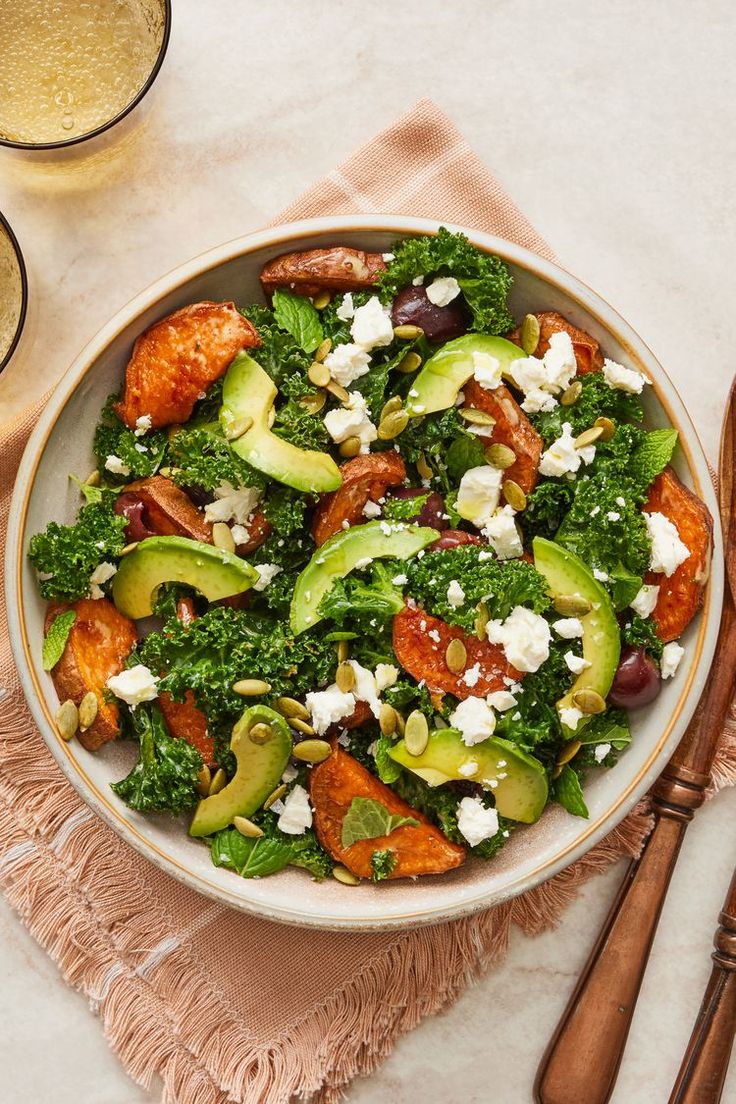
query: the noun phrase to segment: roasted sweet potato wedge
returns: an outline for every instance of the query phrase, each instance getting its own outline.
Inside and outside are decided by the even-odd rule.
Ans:
[[[187,421],[197,400],[213,382],[222,376],[240,349],[257,346],[260,342],[255,328],[237,310],[233,302],[220,303],[204,301],[186,307],[157,322],[136,340],[131,359],[127,367],[123,400],[115,406],[116,412],[129,428],[134,428],[139,417],[150,415],[152,428],[158,428]]]
[[[187,690],[184,702],[175,702],[168,693],[161,692],[158,700],[166,723],[171,735],[185,740],[198,750],[204,763],[210,766],[214,766],[214,742],[207,730],[207,722],[203,713],[197,708],[192,692]]]
[[[337,291],[357,290],[371,286],[386,266],[381,254],[369,253],[347,247],[338,247],[318,249],[281,255],[268,262],[261,272],[260,280],[264,292],[268,298],[279,287],[287,287],[298,295],[313,296],[322,290]]]
[[[603,359],[598,342],[586,332],[574,326],[556,311],[539,312],[536,316],[540,324],[540,340],[534,355],[541,358],[549,347],[549,338],[553,333],[564,331],[570,334],[576,358],[578,374],[584,374],[601,369],[603,365]],[[520,327],[508,334],[508,339],[517,344],[521,344]]]
[[[261,510],[256,509],[248,522],[247,528],[249,536],[247,541],[242,544],[238,545],[237,550],[238,555],[243,556],[250,554],[262,545],[266,540],[272,531],[272,527],[265,515]]]
[[[467,856],[464,848],[452,843],[421,813],[411,807],[335,743],[332,756],[311,770],[309,785],[311,803],[314,809],[314,827],[320,843],[334,858],[359,877],[370,878],[372,873],[371,858],[375,851],[392,850],[398,861],[389,878],[411,877],[424,874],[438,874],[460,866]],[[342,846],[341,837],[343,821],[355,797],[369,798],[383,805],[392,813],[418,820],[419,825],[399,827],[389,835],[359,841],[346,848]]]
[[[656,512],[664,514],[676,527],[683,542],[690,551],[690,555],[669,578],[663,574],[651,572],[647,574],[646,582],[660,586],[657,604],[651,616],[655,624],[658,636],[666,643],[679,637],[695,615],[702,603],[704,587],[709,574],[712,548],[713,522],[709,512],[701,500],[681,482],[672,468],[668,467],[655,480],[651,487],[644,509],[647,513]]]
[[[543,448],[543,441],[507,387],[503,385],[488,391],[471,378],[464,386],[464,405],[484,411],[495,419],[492,435],[483,442],[505,444],[514,451],[517,458],[513,465],[506,470],[505,477],[516,482],[527,495],[536,486],[538,465]]]
[[[78,705],[88,692],[93,691],[98,698],[98,711],[94,722],[86,732],[79,734],[79,740],[86,749],[95,750],[105,743],[115,739],[120,731],[118,706],[114,703],[106,701],[103,693],[108,678],[119,673],[136,642],[137,636],[134,623],[120,613],[110,601],[103,599],[80,599],[73,603],[51,603],[47,609],[45,632],[59,614],[72,608],[76,614],[63,654],[50,673],[60,701],[70,699]]]
[[[212,527],[186,493],[170,480],[160,474],[125,485],[123,494],[127,496],[132,495],[140,499],[144,505],[143,521],[147,529],[158,535],[180,535],[205,543],[212,543]]]
[[[398,661],[404,669],[417,680],[424,680],[430,692],[450,692],[461,700],[473,696],[483,696],[506,687],[504,676],[520,681],[523,676],[507,662],[502,647],[466,634],[462,630],[426,613],[420,608],[407,603],[404,609],[395,616],[393,623],[393,645]],[[453,673],[447,666],[445,656],[450,640],[461,639],[467,654],[466,671],[479,665],[479,677],[470,687],[463,677],[465,672]]]
[[[389,487],[398,485],[406,478],[406,469],[402,459],[394,450],[381,453],[360,455],[341,465],[342,485],[335,491],[322,494],[313,519],[312,534],[318,546],[341,529],[345,520],[352,526],[363,521],[363,509],[369,500],[375,501],[384,495]]]

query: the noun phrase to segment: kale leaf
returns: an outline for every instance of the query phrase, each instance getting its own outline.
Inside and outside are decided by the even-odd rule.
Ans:
[[[298,491],[286,486],[274,483],[270,485],[261,503],[261,507],[272,528],[279,537],[287,537],[301,530],[304,525],[304,514],[309,505],[309,497]]]
[[[93,446],[99,468],[109,482],[121,484],[130,480],[149,477],[157,471],[163,462],[167,446],[167,436],[165,432],[155,431],[138,436],[121,421],[112,408],[120,397],[117,393],[109,396],[104,406],[94,435]],[[113,473],[105,467],[107,459],[110,455],[118,457],[129,470],[129,474],[121,475]]]
[[[591,427],[598,418],[606,417],[617,423],[640,423],[643,417],[642,400],[637,396],[609,387],[601,372],[591,372],[577,378],[582,386],[581,394],[571,406],[556,406],[550,411],[529,415],[534,427],[542,436],[547,447],[562,434],[562,423],[570,422],[574,437]]]
[[[459,830],[457,823],[457,808],[461,798],[453,784],[431,788],[423,781],[409,771],[403,771],[391,788],[410,805],[428,816],[452,842],[466,847],[471,855],[486,859],[492,858],[503,846],[512,829],[516,826],[514,822],[499,815],[499,830],[494,836],[473,847],[468,848],[468,843]]]
[[[571,507],[576,485],[571,481],[556,479],[542,479],[527,498],[527,506],[521,516],[526,543],[530,544],[536,535],[552,540]]]
[[[336,581],[320,602],[319,613],[339,626],[353,628],[357,626],[364,632],[376,630],[378,624],[392,617],[403,608],[403,590],[391,580],[401,568],[399,561],[375,562],[371,564],[369,577],[353,573]]]
[[[297,399],[290,398],[278,411],[271,431],[277,436],[289,442],[299,449],[322,451],[329,445],[331,439],[322,418],[310,413]]]
[[[654,623],[649,618],[643,619],[632,610],[627,610],[621,629],[622,635],[622,643],[626,646],[637,648],[642,648],[659,663],[661,659],[664,645],[657,634]]]
[[[371,856],[372,880],[377,882],[388,878],[396,867],[398,860],[396,853],[390,849],[386,849],[379,851],[374,851]]]
[[[142,813],[159,813],[166,812],[176,815],[192,807],[198,801],[197,776],[203,765],[199,752],[185,740],[170,737],[159,708],[156,704],[140,705],[131,712],[131,726],[140,743],[139,760],[125,779],[112,784],[113,791],[133,809]]]
[[[279,327],[272,310],[262,306],[251,305],[241,311],[257,329],[262,345],[249,350],[249,355],[267,372],[281,392],[293,398],[314,389],[307,379],[307,373],[313,358],[300,348],[292,335]]]
[[[384,504],[382,514],[383,518],[388,521],[408,522],[415,518],[424,506],[430,492],[405,498],[389,497]]]
[[[72,601],[88,595],[90,587],[89,577],[100,563],[118,557],[125,544],[124,532],[128,519],[114,513],[113,507],[117,496],[114,492],[104,491],[100,501],[87,504],[81,510],[75,524],[68,526],[50,522],[42,533],[35,534],[30,541],[29,557],[40,575],[40,592],[45,599],[59,598]]]
[[[185,426],[172,435],[170,446],[170,457],[175,469],[173,479],[179,486],[196,487],[204,491],[211,491],[226,482],[235,487],[261,487],[265,485],[265,478],[234,452],[222,435],[218,423],[210,423],[205,426]]]

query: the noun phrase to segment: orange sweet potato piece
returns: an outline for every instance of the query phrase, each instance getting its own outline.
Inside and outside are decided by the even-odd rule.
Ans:
[[[419,681],[423,679],[430,692],[448,692],[463,700],[471,696],[483,696],[506,687],[504,676],[519,680],[524,676],[509,664],[501,646],[480,640],[474,635],[468,635],[459,628],[429,615],[418,607],[407,603],[402,611],[395,616],[393,623],[393,647],[402,668]],[[467,656],[466,671],[479,664],[479,678],[471,688],[464,680],[462,672],[455,674],[447,666],[445,654],[450,641],[457,638],[465,645]]]
[[[150,415],[152,428],[157,428],[187,421],[198,398],[216,380],[222,376],[240,349],[254,347],[260,343],[256,330],[237,310],[233,302],[202,301],[177,311],[154,324],[136,340],[131,359],[127,367],[123,400],[114,409],[129,428],[135,428],[137,417]]]
[[[357,290],[371,286],[386,266],[381,254],[369,253],[347,247],[339,246],[327,249],[317,249],[281,255],[268,262],[262,270],[260,280],[264,292],[268,298],[279,287],[287,287],[298,295],[313,296],[322,290],[339,291]]]
[[[207,731],[207,722],[205,716],[196,706],[194,697],[191,691],[187,691],[183,702],[175,702],[167,692],[161,692],[158,699],[166,724],[172,736],[184,739],[198,750],[204,763],[210,766],[214,765],[214,741]]]
[[[86,732],[79,734],[79,740],[87,750],[95,750],[105,743],[117,738],[120,731],[118,706],[114,703],[106,701],[103,694],[108,678],[120,672],[137,639],[135,624],[122,615],[110,601],[103,599],[80,599],[73,603],[51,603],[46,614],[45,632],[60,613],[73,608],[76,614],[63,654],[50,673],[60,701],[70,699],[78,705],[88,692],[93,691],[98,698],[98,711],[94,722]]]
[[[712,548],[713,522],[709,512],[701,500],[681,482],[672,468],[668,467],[653,481],[644,510],[649,513],[656,512],[664,514],[676,527],[683,542],[690,551],[690,555],[669,578],[661,573],[648,572],[646,582],[660,586],[659,597],[652,616],[659,637],[665,642],[672,641],[681,635],[702,604],[704,587],[709,574]]]
[[[322,494],[312,523],[312,535],[318,547],[340,530],[345,519],[352,525],[363,522],[363,509],[369,500],[375,501],[384,495],[388,488],[402,483],[406,476],[405,464],[399,454],[392,451],[358,456],[341,465],[342,484],[337,490]]]
[[[502,385],[492,390],[485,389],[476,381],[472,379],[463,386],[464,405],[484,411],[495,419],[492,436],[481,440],[506,445],[515,452],[517,459],[505,472],[505,478],[514,480],[527,495],[534,489],[537,479],[537,471],[543,447],[543,441],[507,387]]]
[[[465,849],[449,841],[424,815],[407,804],[338,745],[334,745],[332,756],[311,770],[309,782],[310,797],[314,812],[314,827],[320,843],[332,856],[359,877],[370,878],[372,873],[371,858],[374,851],[392,850],[398,860],[390,878],[442,873],[461,865],[466,857]],[[383,804],[390,813],[412,818],[420,823],[415,826],[403,826],[388,835],[359,841],[346,848],[342,846],[341,837],[343,821],[355,797],[369,798]]]
[[[158,474],[144,479],[136,481],[125,486],[123,494],[136,494],[145,504],[145,519],[147,528],[160,535],[180,535],[205,543],[212,543],[212,527],[186,493],[169,479]]]
[[[598,342],[589,334],[573,325],[556,311],[536,313],[540,326],[540,340],[534,355],[541,358],[549,347],[549,338],[554,333],[564,331],[570,334],[576,358],[578,374],[583,374],[602,369],[603,359]],[[520,345],[521,340],[519,327],[507,335],[509,340]]]

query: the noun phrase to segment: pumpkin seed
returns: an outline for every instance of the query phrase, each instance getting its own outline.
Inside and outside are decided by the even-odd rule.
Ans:
[[[422,755],[427,746],[429,734],[427,718],[420,710],[414,710],[409,716],[406,721],[404,736],[404,740],[407,751],[413,756],[417,757]]]
[[[225,436],[228,441],[233,441],[238,439],[250,430],[254,424],[253,419],[250,415],[235,420],[228,425],[225,430]]]
[[[527,356],[532,356],[535,352],[539,344],[540,334],[540,324],[538,318],[532,314],[527,314],[523,320],[521,328],[521,347]]]
[[[273,736],[273,732],[271,726],[264,722],[257,722],[248,730],[248,737],[251,742],[261,746],[269,742]]]
[[[495,425],[495,419],[485,411],[470,407],[461,407],[458,411],[459,415],[466,421],[472,424],[487,426],[491,426]]]
[[[577,378],[565,389],[560,397],[560,404],[564,406],[570,406],[574,404],[580,396],[582,392],[582,382]]]
[[[331,755],[332,751],[330,744],[326,741],[321,739],[306,739],[295,744],[292,750],[292,756],[301,762],[316,764],[323,762]]]
[[[345,663],[349,656],[349,642],[346,640],[339,640],[337,646],[337,656],[339,664]]]
[[[204,765],[197,774],[197,790],[201,797],[206,797],[209,795],[212,778],[211,771],[208,765]]]
[[[582,432],[574,441],[574,448],[581,449],[593,444],[602,437],[604,430],[600,425],[596,426],[594,426]]]
[[[239,695],[247,697],[254,696],[259,696],[268,692],[271,688],[271,684],[263,680],[255,679],[243,679],[235,682],[232,686],[232,691]]]
[[[564,768],[564,764],[560,764],[555,766],[552,772],[552,780],[555,780],[560,777]]]
[[[260,827],[244,816],[235,816],[232,821],[233,825],[241,835],[247,838],[258,838],[263,836],[264,832]]]
[[[267,797],[263,804],[264,811],[268,809],[287,792],[287,784],[281,784]]]
[[[406,722],[402,714],[397,710],[395,710],[396,716],[396,731],[400,737],[403,737],[405,733]]]
[[[314,393],[306,395],[299,399],[298,401],[309,414],[314,415],[320,412],[324,407],[326,400],[326,392],[320,389]]]
[[[500,470],[505,470],[513,465],[517,458],[515,452],[508,446],[502,443],[495,443],[488,446],[484,451],[484,457],[489,464]]]
[[[332,874],[337,881],[347,886],[355,886],[360,883],[360,879],[354,874],[341,864],[339,864],[333,867]]]
[[[397,410],[390,414],[380,422],[377,431],[379,439],[384,440],[392,440],[401,434],[408,424],[409,416],[405,410]]]
[[[67,742],[73,738],[79,727],[79,713],[76,705],[70,698],[61,704],[57,710],[55,720],[60,736]]]
[[[89,729],[95,721],[98,711],[98,700],[97,695],[92,691],[90,691],[83,696],[78,709],[80,730],[83,732]]]
[[[432,467],[430,466],[423,453],[420,453],[416,461],[416,467],[418,473],[422,479],[432,479],[434,474]]]
[[[403,403],[401,396],[395,395],[390,398],[385,404],[380,412],[379,421],[383,421],[386,416],[396,411],[401,410]]]
[[[339,689],[345,693],[349,693],[355,686],[356,680],[355,671],[349,662],[339,663],[336,672],[335,681]]]
[[[521,487],[514,480],[505,480],[502,486],[502,492],[506,502],[516,511],[523,511],[527,504],[526,496]]]
[[[340,384],[333,380],[326,386],[326,390],[328,391],[342,403],[348,402],[349,396],[348,391]]]
[[[485,602],[481,602],[478,607],[478,611],[474,625],[476,636],[479,640],[484,641],[487,639],[487,628],[490,618],[489,610]]]
[[[553,604],[556,611],[566,617],[581,617],[589,613],[592,607],[590,602],[585,598],[580,595],[558,595],[553,600]]]
[[[561,749],[557,757],[556,764],[559,766],[563,766],[572,760],[576,755],[582,746],[581,740],[572,740]]]
[[[408,324],[402,324],[394,327],[394,336],[400,340],[415,340],[423,336],[424,332],[422,328],[416,325]]]
[[[604,698],[596,691],[590,688],[584,688],[575,692],[572,697],[573,705],[585,714],[598,714],[604,712],[606,708],[606,704]]]
[[[310,715],[305,705],[294,698],[284,696],[278,698],[274,704],[275,708],[283,715],[288,718],[299,718],[304,720],[308,720]]]
[[[397,726],[397,717],[396,710],[388,703],[383,703],[380,708],[379,717],[379,724],[381,732],[384,736],[390,736],[395,733]]]
[[[313,355],[316,362],[323,362],[325,358],[331,350],[332,346],[332,340],[327,336],[320,344]]]
[[[317,360],[313,361],[308,370],[308,378],[314,385],[321,388],[327,386],[331,379],[330,369],[322,363]]]
[[[413,373],[421,366],[422,360],[420,355],[414,351],[411,351],[406,353],[396,367],[397,371],[402,374],[409,374]]]
[[[230,527],[223,521],[213,523],[212,530],[212,541],[214,546],[223,550],[234,553],[236,545]]]
[[[212,779],[209,789],[208,796],[213,796],[221,791],[227,783],[227,776],[225,772],[222,768],[219,768]]]
[[[311,724],[300,718],[292,716],[292,717],[287,718],[289,725],[296,731],[304,735],[313,736],[316,734],[314,729]]]
[[[350,436],[340,443],[338,449],[340,456],[347,458],[353,458],[359,454],[362,446],[360,438],[356,436]]]
[[[124,547],[121,552],[120,555],[121,558],[131,553],[138,547],[139,541],[134,541]]]
[[[101,473],[96,469],[90,473],[84,482],[88,486],[96,487],[101,485]]]
[[[467,659],[467,651],[461,639],[457,638],[453,638],[446,649],[445,658],[448,669],[454,674],[458,674],[465,670]]]
[[[176,466],[164,466],[159,469],[158,474],[166,478],[172,478],[176,475],[182,473],[184,469]]]
[[[598,417],[594,423],[594,428],[599,428],[603,431],[600,436],[600,440],[605,442],[611,439],[615,435],[616,425],[609,417]]]
[[[325,290],[316,295],[312,300],[314,307],[318,310],[322,310],[328,306],[331,301],[331,294]]]

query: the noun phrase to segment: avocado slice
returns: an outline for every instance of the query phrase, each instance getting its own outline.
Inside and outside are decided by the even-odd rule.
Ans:
[[[476,334],[469,334],[448,342],[428,360],[413,382],[405,407],[410,416],[416,417],[450,408],[454,405],[461,387],[474,375],[473,353],[483,353],[494,357],[501,362],[502,371],[506,376],[511,363],[525,355],[520,347],[503,338]]]
[[[382,558],[409,559],[440,536],[439,532],[433,528],[374,521],[338,532],[319,547],[296,581],[291,604],[290,619],[293,632],[297,634],[311,627],[321,620],[318,607],[323,596],[330,590],[336,579],[349,574],[361,561]]]
[[[257,810],[280,783],[281,777],[290,757],[293,744],[289,728],[283,717],[269,707],[259,704],[246,709],[233,728],[230,748],[236,758],[237,766],[234,776],[221,791],[200,801],[188,831],[192,837],[208,836],[228,826],[236,815],[248,817]],[[261,735],[257,743],[249,737],[250,731],[257,723],[270,726],[271,736],[263,743]]]
[[[223,404],[220,411],[220,422],[226,435],[228,428],[246,417],[253,420],[253,427],[230,443],[232,449],[255,469],[286,485],[305,492],[325,492],[337,489],[342,482],[339,468],[329,454],[299,448],[273,434],[269,428],[269,417],[277,392],[276,386],[261,366],[245,352],[241,352],[234,359],[225,376],[223,386]]]
[[[545,578],[553,597],[574,595],[588,600],[592,607],[590,612],[580,617],[583,628],[582,644],[583,656],[591,665],[579,674],[569,690],[557,703],[558,711],[573,706],[572,696],[579,690],[587,688],[594,690],[605,699],[610,689],[619,661],[621,645],[620,632],[614,609],[607,591],[594,577],[589,567],[576,555],[555,542],[537,536],[533,541],[534,566]],[[585,721],[585,716],[578,727]]]
[[[431,731],[425,751],[419,756],[410,755],[403,739],[389,750],[390,757],[434,787],[455,780],[475,781],[492,791],[499,814],[524,823],[533,823],[539,818],[547,802],[548,792],[547,776],[543,764],[505,739],[492,737],[470,747],[464,743],[460,734],[456,729],[449,728]],[[459,769],[470,764],[477,764],[475,771],[469,774]]]
[[[140,619],[152,614],[156,590],[162,583],[171,582],[186,584],[200,591],[210,602],[241,593],[249,589],[259,578],[258,572],[248,563],[234,554],[214,546],[180,536],[157,536],[142,540],[134,550],[122,559],[113,580],[112,595],[114,603],[121,613],[133,619]]]

